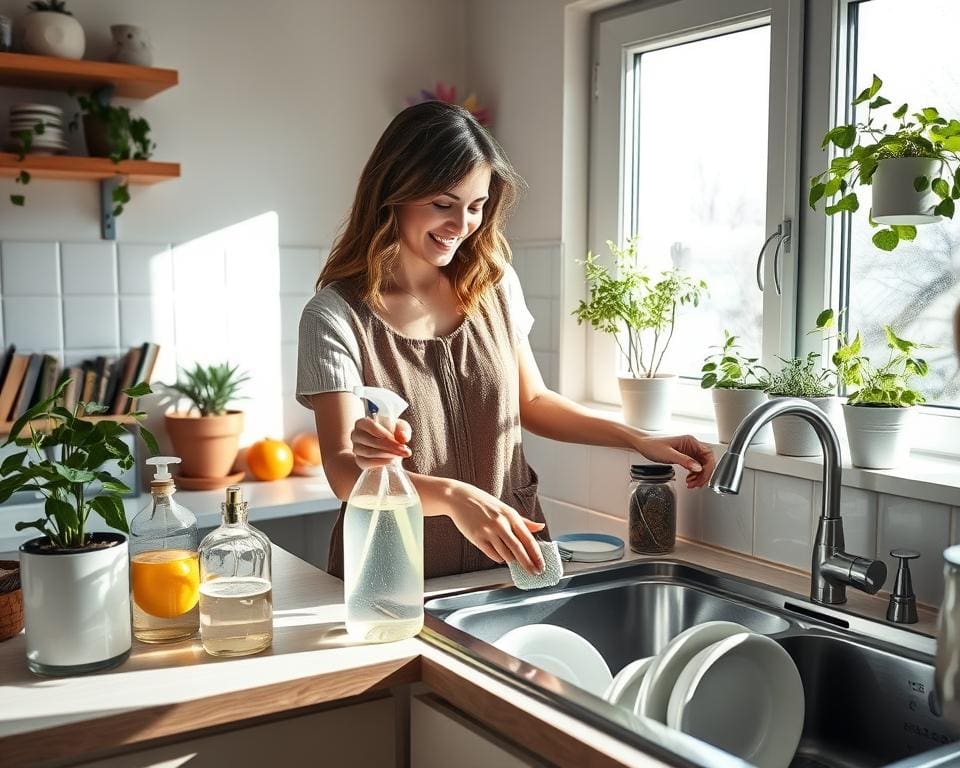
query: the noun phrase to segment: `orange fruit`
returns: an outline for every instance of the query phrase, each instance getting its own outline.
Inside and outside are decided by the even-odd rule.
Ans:
[[[293,452],[296,464],[301,464],[318,466],[322,464],[322,460],[319,442],[318,438],[315,432],[302,432],[293,437],[290,442],[290,446]]]
[[[199,596],[199,570],[198,553],[188,550],[155,550],[134,555],[131,559],[131,575],[133,598],[138,607],[146,613],[161,618],[173,618],[188,612],[197,604]]]
[[[294,455],[292,450],[285,442],[269,438],[265,438],[250,445],[246,453],[247,466],[252,474],[259,480],[267,481],[285,478],[291,473],[294,465]]]

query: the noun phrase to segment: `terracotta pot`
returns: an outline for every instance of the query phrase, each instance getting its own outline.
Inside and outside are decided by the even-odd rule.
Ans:
[[[180,413],[165,413],[166,430],[173,444],[175,454],[181,458],[181,475],[200,478],[216,478],[228,475],[235,461],[239,446],[239,438],[244,426],[244,413],[239,411],[229,411],[224,415],[203,417]]]

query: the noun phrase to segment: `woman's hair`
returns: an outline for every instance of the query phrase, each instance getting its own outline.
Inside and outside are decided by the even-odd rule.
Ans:
[[[446,269],[461,308],[469,314],[478,308],[488,287],[498,282],[512,253],[502,231],[507,216],[524,185],[499,145],[464,107],[432,100],[406,108],[392,120],[375,147],[362,172],[349,218],[334,244],[317,282],[317,289],[341,279],[363,276],[363,299],[382,311],[382,294],[398,262],[401,246],[396,207],[447,192],[477,167],[488,166],[492,174],[481,226],[459,245],[455,258]]]

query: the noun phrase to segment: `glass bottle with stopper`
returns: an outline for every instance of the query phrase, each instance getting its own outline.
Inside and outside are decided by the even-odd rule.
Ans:
[[[238,486],[232,486],[226,489],[226,500],[221,504],[222,524],[205,537],[200,545],[200,629],[201,641],[206,652],[216,656],[241,656],[260,652],[271,645],[273,636],[271,565],[271,543],[263,533],[249,525],[247,519],[247,505]]]

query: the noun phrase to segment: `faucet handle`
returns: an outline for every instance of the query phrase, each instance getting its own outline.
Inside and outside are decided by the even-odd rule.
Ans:
[[[887,613],[887,620],[896,623],[916,623],[918,619],[916,605],[916,596],[912,586],[912,580],[909,568],[909,561],[920,557],[920,553],[914,550],[906,549],[892,549],[889,554],[899,560],[899,565],[889,603]]]

